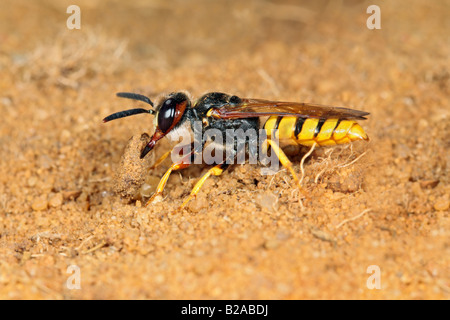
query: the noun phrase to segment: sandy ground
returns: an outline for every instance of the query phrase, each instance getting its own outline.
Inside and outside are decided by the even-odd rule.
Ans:
[[[0,199],[0,299],[123,299],[134,298],[165,299],[418,299],[449,299],[449,134],[449,1],[424,1],[401,2],[318,1],[313,5],[289,1],[180,1],[168,4],[164,1],[77,1],[82,11],[81,30],[67,30],[67,1],[46,1],[2,0],[0,4]],[[171,175],[163,202],[144,208],[140,201],[124,201],[115,191],[123,153],[130,137],[153,132],[153,117],[142,115],[103,124],[101,119],[110,113],[142,104],[114,97],[117,91],[139,92],[154,98],[163,93],[187,89],[195,98],[208,91],[221,91],[245,97],[312,102],[350,107],[371,112],[370,119],[361,123],[372,140],[354,144],[352,148],[317,149],[306,162],[303,184],[311,199],[301,203],[291,175],[284,170],[273,176],[260,175],[259,166],[237,165],[222,176],[211,178],[188,208],[171,216],[206,167],[198,166]],[[373,3],[381,7],[381,30],[368,30],[366,8]],[[379,269],[380,289],[368,289],[367,282],[374,283],[369,265]],[[168,140],[160,142],[149,159],[170,149]],[[169,162],[149,173],[149,182],[161,177]],[[298,173],[304,150],[291,158]],[[80,271],[81,289],[73,289],[74,277]]]

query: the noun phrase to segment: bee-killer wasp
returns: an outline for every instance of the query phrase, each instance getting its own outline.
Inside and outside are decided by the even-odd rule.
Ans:
[[[287,144],[330,146],[348,143],[358,140],[368,140],[368,136],[356,120],[364,120],[369,113],[352,109],[320,105],[308,103],[284,102],[256,99],[247,99],[232,95],[217,92],[207,93],[193,103],[189,99],[188,95],[182,92],[168,94],[154,109],[132,109],[115,113],[105,118],[104,122],[136,114],[147,113],[155,116],[155,132],[141,153],[141,158],[145,157],[154,147],[158,140],[166,136],[173,139],[179,137],[180,132],[187,132],[191,135],[196,120],[201,123],[203,134],[210,129],[215,129],[225,133],[226,129],[243,130],[253,129],[259,133],[261,128],[267,134],[264,143],[266,153],[270,146],[283,166],[289,170],[298,184],[298,179],[289,160],[276,141]],[[201,153],[206,143],[212,141],[208,135],[204,135],[198,147],[193,148],[170,166],[160,181],[154,194],[147,203],[148,204],[161,197],[162,193],[170,175],[174,171],[188,167],[195,156]],[[183,202],[182,207],[195,196],[207,178],[212,175],[221,175],[229,167],[229,158],[217,163],[207,171],[196,184],[187,199]],[[120,92],[116,96],[142,101],[154,106],[153,102],[148,97],[138,94]],[[235,157],[238,152],[237,145],[233,143],[231,152],[227,152],[227,156]],[[155,166],[160,164],[170,154],[170,150],[157,161]]]

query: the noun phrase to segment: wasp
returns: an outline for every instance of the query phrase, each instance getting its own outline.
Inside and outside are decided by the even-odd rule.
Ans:
[[[194,123],[201,123],[202,132],[206,133],[209,129],[216,129],[224,133],[229,129],[253,130],[265,133],[264,147],[255,152],[268,152],[269,147],[274,153],[281,164],[291,172],[295,181],[299,181],[290,161],[279,145],[331,146],[344,144],[359,140],[368,140],[368,136],[357,121],[364,120],[369,113],[352,109],[308,103],[272,101],[268,100],[241,98],[237,96],[218,92],[207,93],[193,102],[185,92],[176,92],[168,94],[155,107],[153,102],[147,97],[138,93],[119,92],[116,96],[145,102],[150,105],[151,109],[138,108],[118,112],[110,115],[102,120],[105,122],[137,114],[145,113],[154,115],[155,131],[147,145],[143,148],[140,157],[144,158],[155,146],[158,141],[166,136],[174,141],[182,133],[194,131]],[[171,172],[186,168],[193,163],[194,157],[200,153],[208,142],[212,143],[210,137],[206,134],[200,143],[190,149],[178,160],[173,162],[161,179],[152,197],[147,201],[146,205],[162,198],[162,194]],[[227,148],[227,158],[214,164],[196,183],[187,199],[182,204],[181,208],[196,196],[206,179],[212,175],[219,176],[228,168],[233,159],[239,152],[237,144],[231,144],[231,151],[229,146],[222,145],[217,147]],[[154,167],[160,164],[172,151],[168,151],[156,163]],[[250,152],[247,147],[246,152]]]

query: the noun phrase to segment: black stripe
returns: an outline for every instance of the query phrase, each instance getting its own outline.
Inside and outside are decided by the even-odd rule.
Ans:
[[[284,116],[278,116],[275,124],[272,130],[278,130],[278,127],[283,117]]]
[[[301,117],[297,118],[297,121],[296,121],[294,134],[295,138],[298,138],[298,136],[300,133],[302,129],[303,125],[305,121],[305,118],[302,118]]]
[[[341,121],[341,119],[338,119],[338,120],[333,130],[332,129],[332,134],[333,134],[335,130],[336,130],[339,125]]]
[[[315,129],[314,136],[314,138],[316,138],[320,132],[321,129],[326,120],[324,119],[320,119]]]

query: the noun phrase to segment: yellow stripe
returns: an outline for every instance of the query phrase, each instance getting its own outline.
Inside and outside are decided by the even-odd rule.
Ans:
[[[301,144],[304,144],[302,140],[312,140],[314,137],[314,133],[316,128],[319,121],[319,119],[312,118],[310,119],[306,119],[304,123],[301,131],[299,135],[298,134],[298,139]],[[311,141],[311,144],[307,144],[307,145],[311,145],[315,141]]]
[[[368,140],[368,136],[360,125],[356,123],[354,123],[348,133],[348,137],[353,141],[358,140]]]
[[[278,127],[278,135],[279,139],[292,139],[294,132],[295,126],[296,120],[297,122],[297,117],[291,116],[287,116],[282,118],[280,123]]]
[[[331,137],[333,133],[333,130],[336,126],[338,119],[329,119],[325,121],[320,131],[315,140],[321,144],[320,142],[322,141],[329,140]]]
[[[278,116],[271,116],[266,122],[264,126],[264,130],[265,129],[267,133],[267,137],[271,137],[273,128],[274,128],[277,121]]]
[[[346,137],[347,133],[353,125],[356,122],[349,120],[342,120],[338,126],[334,131],[333,135],[333,139],[336,141],[340,140]],[[341,143],[343,142],[338,142]]]

